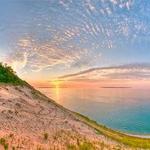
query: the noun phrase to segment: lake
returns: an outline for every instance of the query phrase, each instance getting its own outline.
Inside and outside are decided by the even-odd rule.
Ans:
[[[88,88],[84,89],[80,88],[39,88],[40,91],[44,93],[49,97],[53,99],[58,103],[71,110],[78,112],[91,118],[101,124],[103,124],[111,128],[115,129],[132,134],[150,134],[150,89],[146,89],[124,88],[91,88],[93,89]]]

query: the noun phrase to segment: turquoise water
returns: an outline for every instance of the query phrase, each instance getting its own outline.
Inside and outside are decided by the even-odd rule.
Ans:
[[[56,89],[54,88],[40,88],[39,90],[46,94],[48,96],[53,99],[58,103],[71,110],[78,112],[87,116],[97,121],[98,122],[114,129],[133,134],[150,134],[150,89],[145,89],[123,88],[109,88],[105,89],[101,88],[95,89],[85,89],[77,88],[79,89],[71,88],[73,89],[65,88]]]

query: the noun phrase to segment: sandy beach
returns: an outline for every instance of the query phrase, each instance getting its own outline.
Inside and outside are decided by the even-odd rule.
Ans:
[[[71,149],[79,149],[83,147],[87,147],[90,149],[117,149],[118,147],[122,149],[128,149],[124,146],[100,134],[95,130],[87,125],[81,121],[74,115],[68,110],[57,104],[52,100],[48,99],[47,97],[43,95],[39,92],[27,87],[4,85],[0,85],[0,138],[5,140],[8,145],[9,149],[14,148],[24,150],[30,150],[45,149],[43,150],[52,149],[64,150]],[[3,145],[0,146],[3,147]]]

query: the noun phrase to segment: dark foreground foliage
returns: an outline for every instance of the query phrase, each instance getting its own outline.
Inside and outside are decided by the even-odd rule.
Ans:
[[[23,85],[25,82],[18,77],[11,67],[6,64],[2,65],[4,64],[0,63],[0,83],[8,83],[16,85]]]

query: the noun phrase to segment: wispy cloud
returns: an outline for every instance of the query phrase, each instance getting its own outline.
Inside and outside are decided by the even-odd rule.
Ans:
[[[149,62],[149,39],[150,34],[149,21],[149,3],[141,0],[136,1],[132,0],[53,0],[36,2],[38,1],[31,2],[24,0],[22,1],[17,1],[12,9],[6,13],[7,15],[2,16],[1,27],[6,29],[1,31],[0,42],[3,49],[1,53],[5,53],[7,50],[5,58],[6,62],[13,66],[14,69],[20,72],[39,72],[45,74],[45,72],[50,76],[55,72],[62,74],[66,71],[71,72],[82,70],[96,66],[116,64],[120,64],[128,62]],[[138,75],[140,78],[140,73],[136,72],[128,74],[129,70],[128,69],[104,68],[97,68],[97,70],[91,72],[91,80],[99,78],[117,78],[121,77],[123,78]],[[86,74],[82,74],[86,77],[90,79]],[[1,9],[2,12],[8,9]],[[13,20],[11,16],[16,16]],[[19,13],[15,12],[19,9]],[[141,77],[144,74],[143,71]],[[84,78],[78,75],[80,78]],[[1,55],[0,59],[2,59]]]
[[[116,66],[108,67],[98,68],[94,68],[80,72],[72,74],[70,74],[59,77],[59,79],[66,80],[78,80],[76,81],[82,80],[80,81],[86,80],[84,81],[91,80],[89,81],[93,80],[93,81],[97,80],[114,79],[146,79],[150,80],[150,64],[127,64],[129,65]]]
[[[31,38],[27,38],[21,39],[18,41],[16,50],[12,53],[6,58],[6,62],[10,64],[15,70],[22,70],[22,69],[31,71],[35,72],[40,71],[44,69],[51,69],[56,66],[61,65],[65,68],[75,67],[79,67],[79,68],[87,66],[89,66],[92,61],[89,61],[89,58],[92,57],[90,51],[89,53],[87,49],[76,47],[76,46],[72,44],[68,46],[63,47],[66,37],[69,38],[73,37],[74,32],[65,31],[65,34],[67,34],[65,38],[61,37],[54,37],[54,39],[47,42],[48,41],[41,42]],[[101,57],[102,56],[98,55],[97,58]],[[95,61],[95,60],[96,59],[92,60]]]

